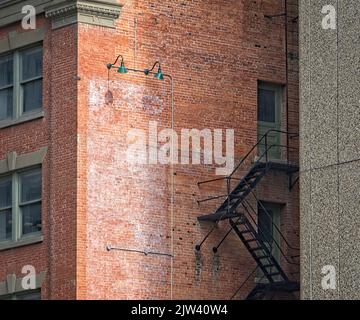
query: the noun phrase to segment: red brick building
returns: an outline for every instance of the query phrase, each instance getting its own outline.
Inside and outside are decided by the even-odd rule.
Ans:
[[[149,123],[157,122],[158,131],[172,126],[172,105],[175,132],[185,129],[234,129],[235,165],[240,161],[268,129],[298,133],[298,52],[297,1],[259,0],[174,1],[58,0],[27,0],[23,1],[0,1],[0,187],[0,294],[7,298],[26,298],[26,294],[47,299],[230,299],[256,266],[256,262],[235,232],[229,233],[215,255],[212,250],[229,230],[229,221],[198,221],[199,216],[214,213],[225,198],[199,203],[201,199],[226,193],[225,180],[198,186],[198,182],[216,178],[216,164],[130,164],[125,156],[128,146],[134,142],[128,135],[129,130],[138,129],[149,134]],[[276,144],[269,155],[283,169],[269,170],[247,197],[247,209],[253,207],[256,219],[262,211],[261,202],[272,215],[271,233],[282,249],[270,249],[291,282],[298,282],[299,270],[293,248],[299,246],[299,211],[296,175],[283,170],[296,167],[298,142],[295,135],[277,133],[269,137],[269,144]],[[139,72],[118,73],[105,67],[121,54],[127,68],[144,70],[160,60],[163,71],[173,77],[173,92],[167,76],[163,82]],[[267,283],[259,271],[255,271],[233,298],[244,299],[258,283]],[[36,269],[36,289],[25,292],[21,285],[22,267],[31,265]],[[36,10],[36,28],[27,30],[22,27],[23,5],[33,5]],[[259,148],[255,148],[236,175],[239,179],[252,167]],[[215,225],[214,230],[198,250],[194,249]],[[262,298],[281,298],[272,292]],[[263,217],[260,228],[270,225]],[[285,297],[297,297],[296,291]]]

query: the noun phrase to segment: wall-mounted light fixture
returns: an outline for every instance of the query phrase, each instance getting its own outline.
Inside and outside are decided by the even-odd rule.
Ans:
[[[160,62],[156,61],[151,69],[146,69],[142,70],[131,68],[126,68],[123,56],[119,55],[116,59],[114,63],[107,64],[108,74],[108,83],[109,81],[110,70],[117,67],[117,72],[121,74],[125,74],[129,72],[141,73],[147,76],[150,74],[154,75],[154,78],[158,80],[163,81],[165,77],[170,80],[171,90],[171,129],[174,131],[175,104],[174,103],[174,82],[172,76],[168,74],[163,73]],[[148,252],[136,250],[132,250],[126,249],[116,248],[109,246],[107,248],[108,251],[113,250],[131,251],[144,253],[145,254],[154,254],[168,256],[172,258],[174,257],[174,197],[175,193],[174,186],[174,165],[172,160],[171,162],[171,202],[171,254],[167,254],[154,252]],[[171,259],[171,296],[172,298],[173,278],[173,262]],[[121,57],[120,65],[116,66],[116,65]],[[174,148],[174,136],[173,138],[172,150]],[[158,66],[157,72],[152,71]]]
[[[156,79],[160,80],[164,80],[164,77],[168,77],[172,82],[172,78],[169,74],[164,74],[162,71],[161,63],[158,61],[156,61],[151,69],[146,69],[142,70],[130,68],[126,68],[125,65],[124,59],[122,55],[119,55],[116,59],[114,63],[110,64],[112,63],[107,64],[107,67],[109,71],[113,68],[117,68],[118,73],[123,74],[124,74],[128,73],[128,71],[144,73],[142,74],[146,75],[153,74]],[[158,67],[157,73],[153,71],[157,65]],[[121,61],[119,66],[116,65],[121,57]]]

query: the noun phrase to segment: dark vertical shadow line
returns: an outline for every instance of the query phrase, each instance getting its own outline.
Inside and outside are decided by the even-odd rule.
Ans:
[[[340,16],[339,11],[339,4],[337,0],[336,5],[336,33],[337,45],[336,60],[336,64],[337,71],[336,69],[337,76],[336,74],[337,82],[336,96],[337,102],[336,100],[337,106],[337,164],[338,162],[337,169],[337,203],[338,225],[338,275],[337,279],[338,295],[339,300],[341,298],[340,289],[340,270],[341,238],[341,234],[340,205],[340,179],[339,168],[340,164],[339,143],[339,20]]]
[[[312,145],[310,142],[310,160],[309,158],[310,166],[309,176],[310,180],[309,193],[310,193],[309,198],[310,202],[309,206],[310,210],[310,237],[309,241],[310,247],[310,257],[309,262],[310,266],[309,267],[310,275],[309,279],[310,285],[309,283],[310,289],[310,300],[312,300],[313,287],[312,274],[312,257],[313,259],[312,250],[312,246],[313,224],[313,220],[312,197],[312,155]],[[312,125],[312,119],[311,115],[312,111],[311,86],[312,82],[311,71],[312,70],[311,65],[311,23],[312,15],[310,11],[309,14],[309,56],[308,67],[310,68],[309,75],[309,105],[310,119],[309,124],[310,128],[310,141],[311,143]],[[308,10],[311,10],[311,0],[309,0],[308,6]]]

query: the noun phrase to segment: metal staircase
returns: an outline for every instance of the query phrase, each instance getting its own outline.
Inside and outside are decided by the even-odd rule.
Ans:
[[[214,214],[201,216],[197,219],[200,221],[218,221],[230,218],[237,217],[236,209],[241,203],[249,194],[256,186],[266,174],[269,169],[269,165],[262,163],[255,163],[249,171],[236,187],[229,194],[226,199],[216,211]],[[209,200],[207,199],[198,202],[203,202]]]
[[[279,282],[285,282],[290,281],[271,252],[271,249],[268,244],[263,242],[256,231],[245,217],[246,216],[242,216],[237,223],[231,220],[229,221],[231,226],[241,240],[256,262],[258,266],[263,273],[266,278],[270,283]]]
[[[222,178],[199,182],[198,185],[209,183],[216,181],[225,180],[226,184],[227,194],[216,196],[197,201],[200,203],[221,198],[226,198],[214,213],[198,217],[198,221],[211,221],[216,223],[199,245],[195,246],[198,251],[221,220],[228,220],[230,225],[229,230],[213,250],[215,254],[219,248],[230,233],[234,231],[238,236],[256,263],[256,269],[261,270],[262,278],[266,281],[257,284],[252,291],[248,294],[247,299],[255,299],[260,295],[267,291],[280,291],[291,292],[299,290],[299,285],[297,281],[294,281],[294,274],[287,274],[281,265],[286,264],[298,266],[299,249],[291,246],[279,228],[274,223],[271,216],[263,206],[262,210],[271,220],[271,230],[262,229],[260,234],[257,216],[257,211],[251,203],[250,198],[251,195],[258,204],[262,206],[254,191],[255,188],[270,170],[277,170],[286,172],[289,177],[289,188],[291,189],[297,180],[293,181],[293,176],[298,170],[298,166],[290,162],[290,148],[288,144],[286,146],[272,145],[268,145],[268,135],[275,131],[286,135],[287,140],[297,137],[297,135],[275,130],[269,130],[253,147],[229,176]],[[272,160],[269,155],[269,150],[275,147],[286,147],[287,162],[281,162]],[[250,167],[243,176],[236,177],[237,173],[241,172],[242,168],[258,147],[264,150],[256,159],[256,161],[251,161]],[[281,259],[274,257],[274,247],[280,253]],[[274,229],[280,239],[280,244],[275,238],[273,234]],[[249,278],[239,287],[238,292],[249,279]],[[235,187],[231,187],[232,181],[236,181]]]

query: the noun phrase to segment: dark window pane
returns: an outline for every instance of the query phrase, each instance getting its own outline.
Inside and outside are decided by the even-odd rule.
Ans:
[[[34,291],[27,293],[20,293],[16,295],[16,300],[41,300],[41,294],[39,290],[35,291]]]
[[[12,238],[12,210],[10,209],[8,210],[4,210],[0,211],[0,241],[9,240]]]
[[[38,109],[42,107],[42,80],[37,80],[24,84],[23,87],[23,112],[27,112]]]
[[[262,240],[262,241],[266,242],[270,245],[272,243],[273,229],[272,223],[273,215],[271,210],[267,210],[265,213],[265,210],[260,207],[259,206],[258,215],[258,227],[259,235]]]
[[[40,48],[34,48],[22,52],[22,81],[25,81],[32,78],[37,77],[42,75],[43,61],[42,49]]]
[[[37,290],[30,290],[14,294],[2,296],[0,296],[0,300],[41,300],[41,293],[39,289]]]
[[[41,226],[41,203],[37,203],[31,205],[23,206],[21,210],[22,214],[22,234],[24,235],[36,232],[40,232],[42,227]]]
[[[21,175],[21,203],[27,202],[29,201],[41,199],[41,174],[40,170],[36,170],[31,172],[25,173]]]
[[[13,99],[13,89],[11,88],[7,89],[0,90],[0,121],[3,120],[7,119],[12,117]]]
[[[13,83],[13,61],[12,56],[7,56],[5,57],[1,57],[0,60],[0,88]]]
[[[275,122],[276,117],[275,116],[276,108],[275,104],[276,102],[275,95],[275,91],[263,89],[259,89],[258,92],[258,121],[273,122]]]
[[[0,210],[3,208],[11,207],[12,199],[12,185],[11,178],[7,178],[0,180]]]

